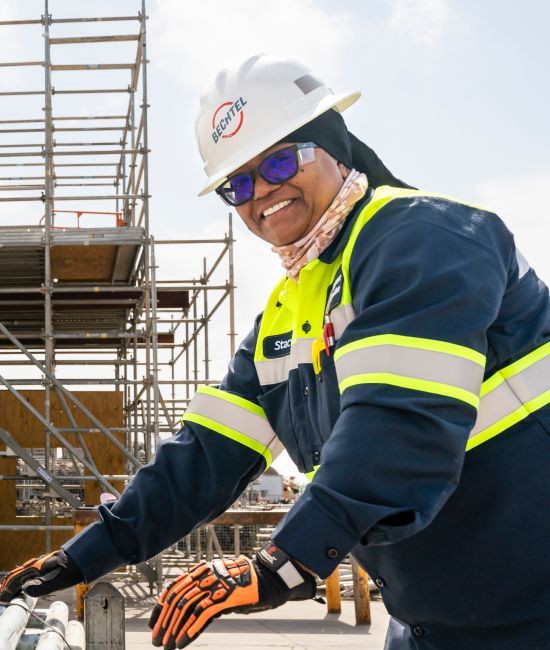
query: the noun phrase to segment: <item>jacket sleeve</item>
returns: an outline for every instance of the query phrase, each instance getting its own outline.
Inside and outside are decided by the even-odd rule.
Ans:
[[[99,520],[64,545],[64,549],[78,565],[89,582],[122,565],[138,563],[156,554],[181,538],[201,523],[210,521],[230,506],[253,479],[263,472],[279,449],[278,442],[255,399],[260,392],[253,364],[253,357],[257,326],[243,342],[230,365],[228,373],[219,388],[205,387],[197,392],[183,417],[183,426],[174,437],[162,442],[153,461],[139,470],[118,500],[109,506],[101,505],[98,510]]]
[[[396,543],[427,527],[459,484],[468,436],[475,422],[487,350],[486,332],[497,316],[507,280],[512,237],[494,214],[478,213],[465,206],[433,206],[420,204],[403,210],[398,205],[387,208],[385,230],[365,227],[357,239],[349,267],[355,316],[336,346],[335,359],[340,391],[340,414],[321,455],[321,465],[313,480],[274,535],[275,543],[322,577],[328,576],[356,543],[375,545]],[[460,211],[458,217],[444,226],[444,210]]]

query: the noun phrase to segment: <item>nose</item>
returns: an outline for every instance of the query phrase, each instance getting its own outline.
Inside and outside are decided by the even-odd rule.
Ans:
[[[282,183],[275,184],[269,183],[258,174],[255,179],[254,190],[254,194],[253,198],[256,199],[263,198],[268,195],[275,190],[281,187]]]

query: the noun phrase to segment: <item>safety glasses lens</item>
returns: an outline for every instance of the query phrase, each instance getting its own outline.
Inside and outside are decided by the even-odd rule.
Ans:
[[[252,198],[254,191],[254,183],[250,174],[238,174],[230,179],[223,185],[219,188],[218,193],[230,204],[234,206],[240,205],[248,201]]]
[[[277,151],[265,158],[261,163],[259,167],[260,173],[265,180],[271,183],[279,183],[290,179],[298,172],[298,164],[296,152],[293,148],[286,148]]]

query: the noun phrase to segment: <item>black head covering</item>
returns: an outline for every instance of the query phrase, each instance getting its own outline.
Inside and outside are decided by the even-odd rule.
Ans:
[[[375,188],[382,185],[405,188],[416,189],[395,177],[384,164],[373,150],[355,136],[349,132],[340,113],[332,108],[283,138],[280,142],[314,142],[347,167],[355,169],[366,174],[369,181],[369,186]]]

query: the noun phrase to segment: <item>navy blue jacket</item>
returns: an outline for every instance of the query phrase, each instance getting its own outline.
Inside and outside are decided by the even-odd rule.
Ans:
[[[384,203],[362,227],[353,247],[348,268],[354,315],[329,355],[321,352],[322,372],[302,361],[290,370],[286,380],[267,385],[259,380],[256,361],[261,316],[239,348],[220,389],[258,405],[300,470],[307,473],[320,466],[306,491],[277,530],[274,539],[288,553],[325,578],[350,551],[379,584],[387,609],[410,629],[410,646],[428,650],[550,648],[550,479],[550,306],[548,290],[516,249],[512,236],[497,215],[447,199],[410,192]],[[90,581],[120,565],[142,562],[225,510],[266,466],[266,457],[254,449],[196,422],[187,422],[174,437],[162,444],[153,463],[141,469],[115,505],[100,507],[100,520],[64,546]],[[481,396],[499,387],[513,394],[519,381],[529,386],[519,409],[499,414],[481,443],[468,447],[477,417],[477,403],[387,379],[361,379],[343,389],[334,364],[334,353],[378,338],[439,342],[485,358]],[[376,197],[371,194],[349,217],[341,234],[321,256],[318,268],[335,263],[346,247],[355,224]],[[546,371],[545,388],[539,375]]]

